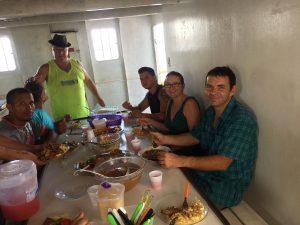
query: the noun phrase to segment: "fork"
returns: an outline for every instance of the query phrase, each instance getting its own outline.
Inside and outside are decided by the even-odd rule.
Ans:
[[[176,216],[175,218],[174,218],[170,221],[169,225],[175,225],[177,218]]]
[[[185,185],[184,200],[182,206],[183,209],[187,209],[188,207],[187,198],[189,194],[189,185],[188,180]]]

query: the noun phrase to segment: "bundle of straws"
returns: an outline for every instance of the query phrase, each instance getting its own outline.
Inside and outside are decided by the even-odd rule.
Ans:
[[[122,206],[118,209],[111,209],[111,207],[108,211],[107,218],[108,222],[112,225],[152,225],[154,221],[154,210],[150,207],[153,196],[152,194],[151,196],[150,190],[146,190],[142,197],[140,202],[137,205],[130,219],[126,211]]]

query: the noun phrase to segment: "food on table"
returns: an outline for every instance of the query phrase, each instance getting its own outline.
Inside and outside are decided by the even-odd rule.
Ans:
[[[113,110],[105,109],[101,109],[97,111],[96,114],[103,114],[115,112]]]
[[[200,200],[198,199],[194,199],[196,200],[190,203],[189,202],[189,207],[187,209],[183,209],[182,206],[171,206],[161,210],[161,214],[165,215],[168,220],[170,221],[176,218],[176,225],[185,225],[197,223],[205,217],[205,210],[204,206]]]
[[[105,170],[98,172],[101,174],[107,177],[119,177],[123,176],[128,175],[135,172],[140,169],[140,166],[136,164],[128,162],[124,163],[121,163],[117,165],[113,165],[109,167],[105,168]]]
[[[123,130],[122,129],[120,126],[115,126],[113,127],[107,127],[106,130],[100,129],[95,129],[93,130],[95,135],[96,136],[103,135],[101,134],[113,133],[117,133]]]
[[[147,129],[143,129],[139,127],[135,127],[134,129],[133,127],[133,131],[134,135],[140,138],[142,138],[148,135],[149,134],[149,130]]]
[[[70,124],[70,129],[75,129],[80,127],[81,125],[80,120],[76,120],[78,121],[71,121]]]
[[[97,142],[101,145],[104,145],[111,144],[119,140],[120,138],[121,137],[117,134],[105,134],[98,136]]]
[[[72,224],[72,220],[68,218],[65,218],[61,216],[56,217],[50,218],[51,217],[46,218],[46,219],[43,223],[42,225],[70,225]]]
[[[150,149],[152,150],[145,151],[142,155],[143,158],[154,161],[158,161],[158,154],[160,153],[167,152],[163,150]]]
[[[67,153],[69,149],[69,146],[66,144],[61,144],[51,143],[44,147],[44,148],[41,152],[39,158],[40,160],[45,161],[46,161],[60,157]]]

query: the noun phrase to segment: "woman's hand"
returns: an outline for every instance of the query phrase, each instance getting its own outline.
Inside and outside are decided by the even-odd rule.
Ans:
[[[153,120],[148,118],[140,118],[139,121],[140,125],[143,126],[149,126],[153,125]]]
[[[166,136],[158,132],[151,132],[151,134],[152,134],[154,138],[153,139],[154,142],[159,145],[163,145],[166,144]]]

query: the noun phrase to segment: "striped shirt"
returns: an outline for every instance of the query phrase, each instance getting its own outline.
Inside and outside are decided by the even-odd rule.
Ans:
[[[202,155],[220,155],[228,157],[232,159],[232,162],[226,171],[207,171],[191,170],[190,172],[192,177],[200,187],[214,203],[220,206],[229,207],[237,204],[242,200],[243,194],[249,185],[254,171],[255,162],[257,154],[257,125],[255,117],[250,111],[233,97],[219,119],[219,124],[215,127],[212,126],[214,120],[215,114],[213,107],[209,107],[205,113],[201,123],[193,128],[192,135],[199,140],[200,140]]]

